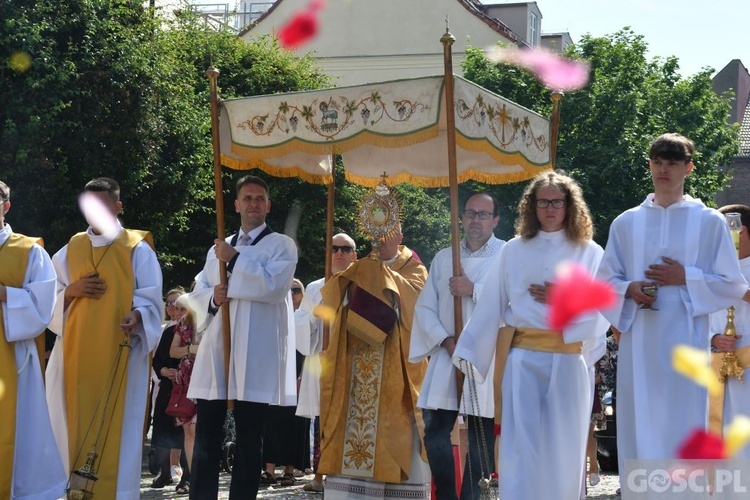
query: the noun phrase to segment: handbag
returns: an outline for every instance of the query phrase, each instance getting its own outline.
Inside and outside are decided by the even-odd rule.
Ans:
[[[197,407],[196,403],[187,397],[188,386],[180,384],[173,384],[173,386],[165,413],[170,416],[185,419],[192,418],[197,412]]]

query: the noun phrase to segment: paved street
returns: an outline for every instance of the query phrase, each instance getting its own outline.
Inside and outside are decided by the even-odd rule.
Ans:
[[[319,493],[311,493],[302,490],[303,485],[314,477],[310,475],[303,478],[299,478],[294,487],[262,487],[257,498],[296,499],[315,499],[322,500],[323,495]],[[591,499],[606,500],[621,499],[615,492],[619,487],[619,476],[602,474],[600,483],[596,486],[589,488],[587,498]],[[145,469],[141,481],[141,499],[187,498],[187,496],[176,496],[174,485],[168,486],[161,490],[148,488],[153,478]],[[228,499],[230,476],[226,473],[222,473],[220,477],[220,490],[219,499]],[[529,480],[540,480],[538,475],[544,471],[537,471],[534,475],[530,476]],[[279,475],[282,469],[277,469]]]

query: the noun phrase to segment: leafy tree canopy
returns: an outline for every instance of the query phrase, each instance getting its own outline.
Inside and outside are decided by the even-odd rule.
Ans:
[[[680,77],[678,59],[674,57],[649,59],[645,56],[648,46],[644,38],[627,28],[604,37],[584,36],[580,43],[568,49],[567,56],[588,60],[591,68],[590,81],[587,87],[566,96],[562,103],[560,134],[556,168],[566,170],[580,182],[595,219],[598,241],[605,244],[610,222],[622,212],[640,203],[653,188],[646,162],[648,147],[653,138],[665,132],[679,132],[696,143],[695,170],[686,183],[687,193],[711,205],[713,196],[725,184],[726,176],[720,168],[729,164],[738,150],[738,130],[736,125],[728,125],[729,96],[718,96],[712,91],[710,67],[688,78]],[[549,93],[529,73],[511,66],[489,62],[477,48],[470,48],[463,64],[466,77],[485,87],[541,113],[549,114],[551,108]],[[502,199],[518,200],[519,186],[507,186],[494,189]]]

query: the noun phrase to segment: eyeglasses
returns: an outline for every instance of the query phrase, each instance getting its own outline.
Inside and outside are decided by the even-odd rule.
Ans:
[[[477,218],[480,220],[487,220],[494,216],[494,214],[490,212],[482,211],[466,210],[463,212],[463,216],[470,220]]]
[[[546,209],[550,204],[554,209],[559,209],[564,207],[567,201],[563,199],[555,199],[551,200],[545,199],[537,199],[535,202],[537,208]]]
[[[332,253],[334,254],[338,252],[339,251],[345,253],[343,254],[348,254],[354,251],[354,248],[350,246],[344,246],[332,245]]]
[[[174,306],[176,302],[176,300],[167,300],[165,303],[166,307]]]
[[[302,293],[302,289],[298,287],[292,287],[291,290],[292,294],[297,295],[303,294]]]

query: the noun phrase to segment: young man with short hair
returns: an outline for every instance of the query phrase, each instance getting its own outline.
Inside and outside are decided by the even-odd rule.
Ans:
[[[144,417],[146,408],[150,370],[149,358],[161,335],[162,299],[162,274],[149,232],[122,228],[116,217],[122,210],[119,184],[112,179],[101,177],[88,182],[83,190],[98,198],[115,219],[114,235],[100,233],[101,229],[90,226],[86,231],[77,234],[52,258],[57,274],[57,301],[50,329],[59,335],[51,355],[47,373],[47,396],[58,446],[63,450],[68,472],[79,470],[86,463],[89,452],[96,452],[96,473],[100,476],[92,488],[97,498],[139,499]],[[100,426],[106,439],[97,439]],[[126,337],[129,347],[120,347]]]
[[[615,328],[622,332],[619,348],[617,375],[617,405],[618,455],[621,472],[627,459],[659,459],[675,457],[680,444],[693,430],[707,428],[707,395],[705,389],[672,369],[672,353],[675,346],[685,344],[708,352],[709,342],[709,314],[727,307],[746,294],[747,284],[742,276],[726,222],[720,213],[684,193],[685,178],[694,170],[692,141],[678,134],[670,133],[657,137],[651,144],[648,161],[654,188],[642,204],[621,214],[611,225],[609,238],[598,275],[613,286],[617,295],[616,306],[602,312]],[[657,296],[645,294],[645,286],[658,286]]]

